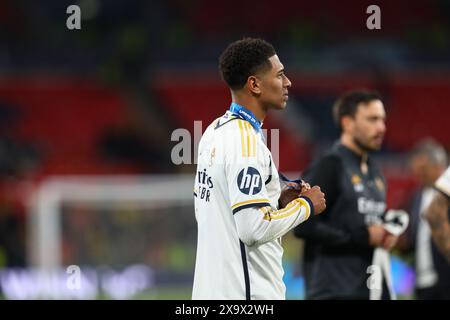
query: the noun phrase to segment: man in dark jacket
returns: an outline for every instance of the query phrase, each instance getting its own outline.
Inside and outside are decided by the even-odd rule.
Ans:
[[[340,139],[327,154],[319,159],[305,174],[305,180],[312,185],[319,185],[327,197],[327,208],[322,215],[308,221],[295,229],[296,236],[305,239],[304,256],[304,270],[307,299],[370,299],[370,282],[372,261],[375,247],[380,247],[389,250],[396,244],[397,237],[387,232],[383,225],[386,208],[386,192],[385,181],[381,171],[375,164],[369,154],[380,149],[386,129],[385,122],[386,115],[380,96],[374,92],[361,90],[347,93],[337,100],[333,109],[334,117],[341,133]],[[389,299],[389,290],[383,280],[383,299]]]

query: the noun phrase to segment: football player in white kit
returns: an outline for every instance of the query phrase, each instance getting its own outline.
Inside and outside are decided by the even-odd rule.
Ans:
[[[272,45],[261,39],[246,38],[230,44],[218,60],[222,77],[230,88],[232,96],[231,108],[207,128],[200,142],[198,152],[198,164],[194,187],[195,205],[195,214],[198,226],[198,241],[192,299],[285,299],[285,287],[283,280],[281,237],[297,225],[325,209],[325,198],[319,187],[305,184],[298,185],[292,197],[292,188],[281,191],[279,175],[261,131],[262,123],[269,109],[285,109],[291,83],[284,73],[284,69]]]
[[[435,184],[435,188],[439,191],[434,197],[425,214],[425,216],[430,226],[433,240],[437,247],[450,263],[450,165],[445,172],[438,179]]]

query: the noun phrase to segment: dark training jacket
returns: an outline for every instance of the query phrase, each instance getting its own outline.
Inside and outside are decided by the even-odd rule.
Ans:
[[[381,223],[386,209],[386,194],[385,181],[381,172],[369,156],[368,163],[368,172],[365,176],[360,169],[361,157],[357,155],[340,143],[336,143],[328,154],[321,158],[305,173],[304,178],[311,186],[318,185],[325,194],[327,209],[321,214],[297,226],[294,231],[296,236],[305,240],[304,253],[304,270],[307,299],[369,299],[369,290],[367,286],[367,280],[370,275],[366,270],[372,263],[374,248],[369,245],[369,235],[367,225],[374,223]],[[385,300],[387,291],[384,283],[383,298]]]

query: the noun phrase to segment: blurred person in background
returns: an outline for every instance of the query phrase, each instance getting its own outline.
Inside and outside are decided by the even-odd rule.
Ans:
[[[425,214],[426,219],[430,225],[432,236],[434,243],[447,260],[447,270],[450,268],[450,167],[448,167],[446,171],[439,177],[434,186],[438,192],[435,195]],[[446,290],[443,297],[441,298],[450,299],[450,286],[448,282],[446,284]],[[450,273],[448,270],[446,274],[447,280]]]
[[[195,203],[195,215],[198,226],[197,250],[192,299],[264,299],[285,300],[284,270],[282,264],[283,249],[280,238],[297,225],[307,220],[311,216],[322,212],[325,207],[324,195],[317,186],[312,188],[306,187],[289,202],[279,201],[282,195],[279,174],[274,164],[270,150],[266,147],[261,129],[262,124],[269,110],[281,110],[286,107],[288,91],[292,84],[284,73],[284,68],[271,44],[261,39],[247,38],[231,43],[220,56],[219,67],[223,79],[231,90],[232,102],[229,110],[209,126],[201,138],[198,150],[198,163],[194,189]]]
[[[414,258],[414,264],[416,275],[415,294],[416,298],[421,300],[438,299],[450,299],[450,266],[441,254],[432,240],[430,227],[424,216],[427,209],[438,192],[433,188],[436,181],[446,169],[448,162],[446,151],[441,145],[431,139],[427,139],[420,142],[413,148],[410,159],[409,166],[412,173],[419,183],[419,188],[413,197],[410,206],[411,224],[399,243],[399,248],[404,252],[412,251]]]
[[[304,180],[313,185],[319,185],[327,197],[327,207],[323,216],[319,216],[300,225],[295,228],[295,236],[304,239],[304,271],[307,299],[371,299],[371,293],[367,283],[369,278],[368,269],[373,264],[375,248],[393,249],[398,237],[388,232],[383,225],[386,208],[386,190],[384,176],[369,154],[381,148],[386,128],[386,113],[380,96],[375,92],[364,90],[346,92],[335,103],[333,108],[334,118],[341,134],[339,140],[330,151],[316,161],[305,173]],[[382,280],[381,299],[389,299],[392,295],[392,289],[387,282],[390,273]]]
[[[42,151],[39,144],[18,138],[14,133],[23,116],[18,107],[12,104],[5,102],[0,96],[0,268],[5,267],[22,267],[26,265],[26,228],[25,213],[26,207],[22,202],[21,194],[25,188],[19,182],[32,176],[36,170],[41,164]]]

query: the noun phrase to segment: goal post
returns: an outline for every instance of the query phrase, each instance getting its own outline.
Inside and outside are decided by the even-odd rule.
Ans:
[[[155,214],[161,211],[168,212],[172,215],[183,214],[185,220],[180,220],[181,217],[159,217],[155,223],[161,223],[163,218],[172,219],[162,224],[161,228],[170,228],[177,221],[188,221],[189,233],[193,233],[192,239],[196,239],[193,190],[194,178],[193,174],[163,175],[135,176],[53,176],[42,182],[30,198],[29,205],[30,214],[28,224],[28,255],[29,265],[42,273],[47,274],[64,268],[63,257],[63,227],[62,214],[64,205],[81,203],[105,211],[119,207],[127,203],[140,210],[146,210],[145,214]],[[181,205],[184,209],[182,213],[178,209]],[[158,229],[159,225],[151,227]],[[195,246],[194,240],[190,245]]]

